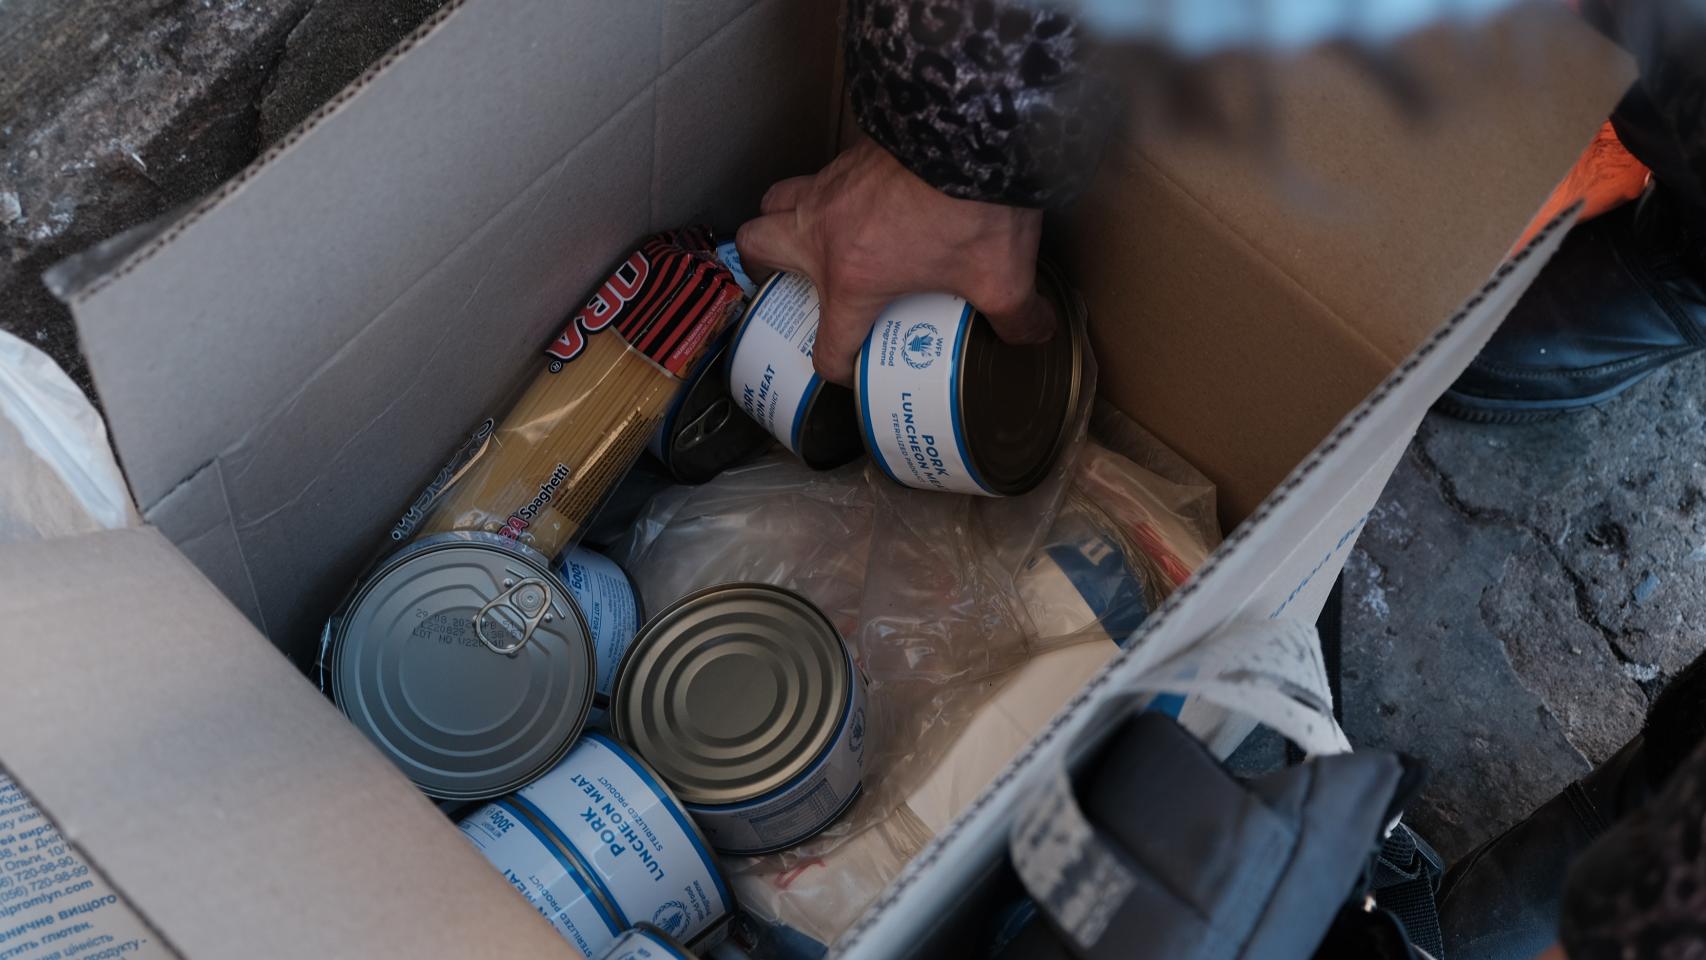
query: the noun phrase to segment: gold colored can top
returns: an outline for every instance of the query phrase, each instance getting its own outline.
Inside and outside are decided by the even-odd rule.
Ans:
[[[620,666],[611,712],[616,734],[646,760],[686,804],[713,806],[743,804],[782,789],[805,774],[833,743],[852,700],[853,666],[845,644],[826,616],[808,601],[788,590],[763,584],[741,583],[716,586],[686,596],[658,614],[640,631]]]

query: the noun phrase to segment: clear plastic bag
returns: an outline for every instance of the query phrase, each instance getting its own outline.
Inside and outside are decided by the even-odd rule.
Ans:
[[[1111,407],[1096,413],[1097,430],[1129,457],[1083,439],[1090,411],[1081,411],[1078,439],[1043,486],[1024,496],[999,501],[900,488],[867,464],[816,474],[780,451],[698,487],[672,487],[655,497],[613,553],[631,574],[649,610],[716,583],[750,579],[785,586],[813,600],[843,632],[868,680],[872,738],[866,756],[865,794],[851,811],[817,838],[778,855],[723,860],[751,916],[736,937],[764,954],[802,956],[802,945],[831,940],[934,833],[909,804],[928,793],[933,823],[951,806],[971,799],[1009,754],[987,751],[963,762],[963,782],[941,783],[950,753],[998,690],[1038,673],[1024,669],[1037,655],[1061,652],[1073,664],[1035,716],[987,721],[1010,753],[1129,633],[1218,543],[1213,486]]]

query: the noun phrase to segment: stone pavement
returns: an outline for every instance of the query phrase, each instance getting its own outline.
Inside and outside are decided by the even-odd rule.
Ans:
[[[1473,426],[1430,415],[1372,515],[1345,572],[1344,722],[1355,743],[1403,750],[1427,760],[1434,774],[1421,806],[1409,819],[1450,858],[1514,821],[1613,752],[1639,730],[1649,698],[1706,645],[1706,358],[1696,358],[1661,372],[1612,402],[1581,414],[1529,426]]]
[[[66,311],[38,279],[46,266],[121,231],[165,214],[229,178],[439,7],[445,0],[0,0],[0,327],[44,348],[87,389],[90,382]]]
[[[1601,410],[1530,427],[1473,427],[1430,418],[1372,517],[1346,572],[1346,725],[1359,743],[1399,748],[1429,760],[1435,776],[1412,821],[1452,856],[1515,819],[1612,751],[1638,728],[1649,695],[1706,644],[1696,627],[1706,612],[1706,439],[1701,429],[1706,361],[1664,372]],[[39,271],[58,259],[188,201],[233,174],[443,3],[432,0],[0,0],[0,260],[0,326],[42,345],[88,386],[66,312],[39,283]]]

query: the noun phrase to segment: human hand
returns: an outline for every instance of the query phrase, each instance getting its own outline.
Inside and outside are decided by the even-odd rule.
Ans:
[[[900,295],[925,291],[947,291],[963,297],[986,315],[1000,338],[1015,343],[1047,342],[1058,323],[1051,305],[1036,292],[1034,273],[1042,220],[1042,211],[952,198],[931,187],[874,142],[864,138],[815,175],[791,178],[774,184],[762,199],[760,216],[741,226],[735,241],[747,268],[766,267],[804,273],[818,289],[821,307],[813,360],[818,372],[829,380],[850,385],[855,357],[882,309]]]

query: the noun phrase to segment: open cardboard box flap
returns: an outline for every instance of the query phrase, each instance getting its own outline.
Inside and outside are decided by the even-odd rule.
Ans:
[[[503,398],[566,311],[639,234],[702,214],[733,225],[773,178],[814,169],[833,152],[838,75],[834,6],[817,0],[599,3],[588,0],[453,0],[421,32],[242,176],[73,294],[73,305],[131,487],[152,529],[0,548],[1,669],[20,705],[0,728],[0,761],[149,922],[185,956],[537,955],[564,945],[255,629],[302,667],[311,660],[316,626],[452,441]],[[1474,293],[1622,91],[1629,65],[1561,9],[1526,7],[1482,45],[1423,45],[1425,76],[1463,94],[1411,124],[1332,55],[1289,63],[1274,84],[1280,165],[1257,163],[1188,142],[1122,144],[1056,240],[1090,305],[1104,393],[1220,482],[1233,534],[1199,574],[1146,624],[1147,637],[1116,659],[849,935],[847,948],[887,957],[955,887],[951,877],[1000,844],[1009,803],[1100,695],[1239,612],[1313,617],[1365,515],[1426,407],[1471,357],[1561,236],[1556,229],[1481,294]]]

